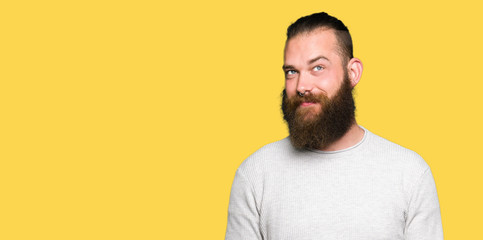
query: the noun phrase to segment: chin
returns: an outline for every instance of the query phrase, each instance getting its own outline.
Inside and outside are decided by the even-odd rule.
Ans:
[[[304,120],[302,121],[314,121],[318,119],[321,111],[320,108],[317,108],[312,107],[305,109],[301,109],[298,114],[302,117],[299,118]]]

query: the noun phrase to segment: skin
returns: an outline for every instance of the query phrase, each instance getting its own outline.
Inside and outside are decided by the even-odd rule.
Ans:
[[[330,29],[320,28],[308,33],[303,33],[292,38],[286,42],[284,56],[285,87],[288,98],[295,97],[299,92],[307,94],[323,94],[330,98],[336,94],[342,83],[344,78],[344,68],[347,69],[348,74],[352,88],[356,86],[360,79],[363,69],[362,62],[357,58],[351,58],[345,65],[337,45],[338,43],[334,30]],[[341,150],[353,146],[362,140],[364,132],[355,121],[343,137],[325,148],[319,150],[328,151],[332,151]],[[298,107],[309,108],[314,111],[321,111],[321,105],[318,103],[303,103]]]

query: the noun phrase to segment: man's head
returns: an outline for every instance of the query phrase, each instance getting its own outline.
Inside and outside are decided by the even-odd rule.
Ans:
[[[301,34],[306,34],[318,29],[333,29],[338,42],[338,49],[345,62],[353,58],[353,48],[352,39],[348,29],[343,22],[336,18],[327,14],[328,13],[322,12],[321,13],[317,13],[307,16],[302,17],[288,27],[287,32],[287,41]]]
[[[284,57],[284,67],[286,83],[282,103],[282,110],[289,127],[290,137],[294,146],[298,148],[308,148],[323,149],[343,136],[355,122],[354,112],[355,108],[352,94],[352,90],[359,80],[362,72],[362,65],[359,59],[352,57],[352,43],[350,35],[344,24],[339,20],[324,13],[319,13],[300,18],[288,28]]]

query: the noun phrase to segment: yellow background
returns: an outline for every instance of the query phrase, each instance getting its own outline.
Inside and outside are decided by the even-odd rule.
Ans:
[[[229,193],[235,170],[244,159],[263,145],[285,137],[287,133],[279,108],[280,94],[283,87],[282,56],[286,27],[301,16],[320,11],[326,11],[344,21],[353,35],[355,54],[365,63],[362,79],[356,89],[357,118],[359,123],[373,132],[419,153],[432,168],[439,195],[446,239],[482,239],[481,218],[483,214],[481,138],[483,134],[481,110],[482,98],[482,6],[475,1],[239,1],[2,1],[0,8],[0,239],[224,239]]]

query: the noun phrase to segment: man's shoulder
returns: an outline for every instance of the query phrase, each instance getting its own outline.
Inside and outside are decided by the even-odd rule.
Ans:
[[[414,171],[418,171],[425,172],[429,167],[425,160],[416,152],[393,142],[373,133],[369,133],[371,136],[371,142],[367,150],[386,160],[393,162],[401,167],[410,169]]]
[[[288,137],[283,139],[273,142],[263,146],[248,157],[241,163],[239,169],[243,171],[254,171],[261,170],[271,165],[276,164],[277,160],[291,154],[293,148]]]

